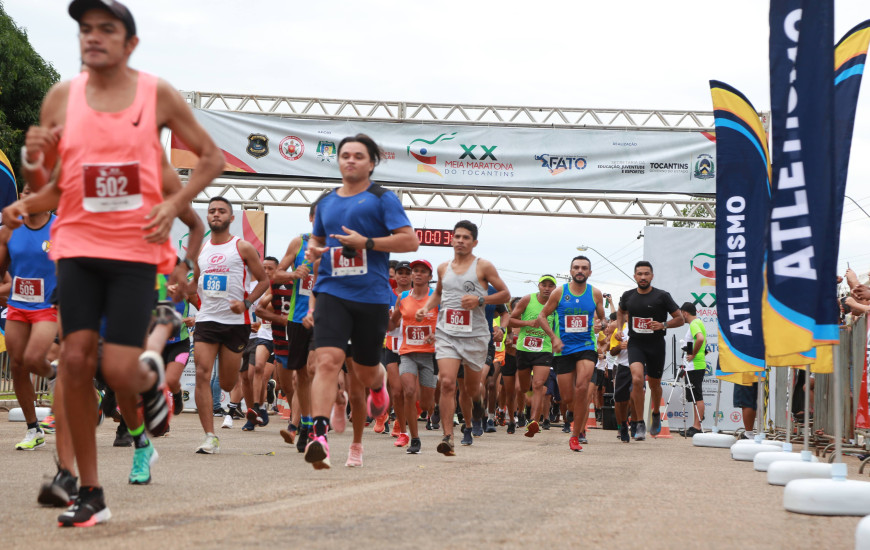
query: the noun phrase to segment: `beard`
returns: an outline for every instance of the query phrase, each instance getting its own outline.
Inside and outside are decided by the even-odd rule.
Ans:
[[[580,273],[575,274],[571,277],[573,281],[578,284],[582,284],[586,282],[587,278],[586,276]]]
[[[651,283],[649,282],[638,282],[638,287],[642,289],[644,289],[649,288],[649,287]]]
[[[209,225],[209,229],[213,232],[223,232],[227,230],[231,223],[230,219],[224,223],[222,223],[215,221],[210,221],[208,225]]]

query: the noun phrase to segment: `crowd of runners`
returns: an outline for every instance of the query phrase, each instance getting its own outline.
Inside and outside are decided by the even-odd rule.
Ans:
[[[104,414],[119,422],[115,445],[134,447],[129,483],[148,484],[157,454],[155,443],[182,410],[181,375],[191,356],[196,368],[195,404],[204,439],[190,451],[207,455],[221,452],[220,429],[260,430],[269,423],[277,395],[291,406],[290,423],[268,434],[294,446],[316,470],[333,466],[330,433],[342,433],[349,422],[353,433],[345,466],[363,466],[363,432],[392,433],[399,453],[423,452],[419,429],[442,433],[435,451],[449,457],[478,438],[499,431],[533,438],[540,430],[561,425],[570,452],[584,448],[590,409],[601,412],[604,382],[613,380],[618,437],[626,443],[658,434],[666,328],[678,327],[695,312],[689,303],[679,308],[668,293],[652,286],[653,265],[641,260],[634,269],[637,286],[615,300],[591,283],[592,263],[586,256],[566,257],[570,281],[542,274],[535,293],[512,299],[494,264],[473,254],[479,238],[477,225],[464,219],[453,227],[453,259],[434,267],[426,258],[391,263],[390,253],[415,253],[420,245],[397,195],[371,181],[382,152],[370,137],[360,134],[343,139],[337,149],[342,185],[322,195],[310,208],[311,230],[290,240],[283,258],[260,258],[254,246],[230,233],[234,205],[223,197],[212,197],[207,212],[209,236],[190,203],[223,169],[223,157],[179,94],[167,83],[126,64],[138,41],[134,20],[122,3],[74,0],[68,11],[78,23],[84,72],[52,88],[44,100],[39,125],[29,129],[21,158],[26,185],[20,199],[5,209],[0,234],[0,263],[7,273],[8,309],[6,334],[16,393],[27,423],[25,436],[15,449],[35,450],[53,431],[57,450],[57,474],[38,490],[38,503],[68,508],[57,518],[60,526],[91,526],[111,517],[97,473],[96,426]],[[166,126],[200,158],[185,186],[166,160],[157,133]],[[37,422],[32,376],[49,379],[53,394],[53,416]],[[175,217],[189,227],[187,255],[179,259],[167,239]],[[214,404],[214,374],[221,389],[230,395],[227,409]],[[644,424],[644,381],[650,385],[651,425]]]

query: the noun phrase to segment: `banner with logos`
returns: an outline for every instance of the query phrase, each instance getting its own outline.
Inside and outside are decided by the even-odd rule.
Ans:
[[[715,190],[716,160],[713,133],[699,131],[647,130],[620,130],[467,126],[442,124],[296,119],[257,114],[198,110],[194,114],[223,152],[228,173],[339,180],[337,146],[344,137],[363,132],[373,138],[383,150],[382,162],[375,170],[374,179],[381,182],[448,187],[529,189],[536,192],[555,191],[683,193],[696,195],[713,194]],[[177,168],[194,168],[197,158],[174,134],[171,141],[171,162]]]
[[[699,318],[704,322],[707,338],[705,350],[707,367],[704,379],[703,389],[706,417],[702,425],[706,429],[712,428],[716,401],[717,380],[715,374],[719,356],[720,341],[718,327],[715,248],[715,230],[700,228],[682,228],[649,226],[644,229],[644,258],[652,263],[654,270],[653,286],[668,291],[678,306],[687,301],[695,305]],[[673,387],[667,384],[672,381],[683,356],[680,346],[680,340],[691,341],[691,335],[687,337],[688,325],[669,330],[666,336],[666,366],[662,380],[663,398],[667,401]],[[742,427],[742,411],[732,405],[733,383],[722,382],[719,427],[725,430],[731,430]],[[683,416],[687,426],[691,426],[694,418],[694,409],[690,401],[686,403],[679,387],[674,392],[667,414],[670,430],[683,429]]]
[[[830,345],[839,341],[834,272],[837,260],[836,235],[839,231],[839,219],[835,219],[834,102],[833,0],[772,0],[770,6],[770,81],[771,85],[773,190],[768,231],[768,251],[763,308],[764,336],[768,365],[800,365],[818,362],[826,369],[833,367]]]
[[[746,380],[745,373],[763,370],[765,362],[761,307],[764,279],[765,233],[770,201],[770,167],[767,135],[755,109],[745,96],[735,89],[719,81],[710,81],[718,141],[716,145],[720,171],[717,177],[716,258],[716,272],[724,275],[715,280],[719,307],[723,314],[718,320],[720,370],[724,373],[721,378],[734,382]]]

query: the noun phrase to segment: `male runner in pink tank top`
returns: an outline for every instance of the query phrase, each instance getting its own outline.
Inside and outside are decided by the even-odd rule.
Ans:
[[[52,258],[58,262],[58,287],[64,343],[59,381],[65,388],[67,414],[81,480],[78,500],[58,520],[60,526],[89,526],[110,519],[98,478],[95,439],[95,398],[92,388],[100,323],[106,321],[103,351],[103,375],[121,402],[134,403],[140,394],[144,396],[146,424],[153,429],[165,413],[156,396],[164,373],[140,371],[139,361],[151,316],[157,265],[172,259],[165,244],[173,219],[223,170],[223,156],[197,121],[179,93],[163,80],[128,67],[128,60],[138,44],[134,19],[122,3],[96,0],[73,0],[68,13],[78,22],[81,57],[86,70],[74,79],[55,85],[44,98],[39,125],[29,128],[22,154],[23,174],[34,190],[44,187],[59,168],[58,179],[12,214],[24,215],[58,201],[58,228],[52,232]],[[164,201],[161,186],[161,147],[158,137],[163,126],[172,129],[200,158],[186,186]],[[173,271],[174,280],[184,275],[184,267]]]

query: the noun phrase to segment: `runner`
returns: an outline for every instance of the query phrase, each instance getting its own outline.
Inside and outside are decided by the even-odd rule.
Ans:
[[[0,279],[7,273],[12,277],[12,288],[7,302],[5,339],[9,354],[13,385],[16,397],[25,419],[27,429],[24,439],[15,445],[16,450],[32,451],[44,445],[44,432],[38,422],[34,405],[36,395],[31,379],[31,374],[49,379],[50,388],[54,386],[57,371],[46,358],[47,354],[57,335],[57,310],[48,302],[56,286],[55,266],[48,256],[51,241],[50,232],[55,216],[48,211],[33,214],[24,219],[24,226],[13,232],[8,226],[0,227],[0,265],[9,267],[0,269]],[[21,193],[22,200],[32,194],[31,186],[25,185]]]
[[[481,390],[481,376],[491,338],[491,324],[487,323],[484,308],[487,303],[497,304],[506,302],[511,296],[493,264],[471,254],[478,243],[478,227],[470,221],[462,220],[455,225],[452,243],[454,250],[454,259],[438,266],[438,280],[435,290],[425,305],[416,314],[417,321],[421,322],[430,310],[441,305],[436,331],[436,351],[441,389],[440,406],[444,437],[436,450],[446,456],[455,456],[453,419],[455,408],[456,381],[461,362],[466,366],[464,377],[465,392],[460,403],[464,416],[463,439],[471,443],[472,402],[479,402]],[[497,290],[494,294],[488,294],[487,289],[490,284]]]
[[[200,304],[197,314],[194,335],[194,358],[196,366],[196,387],[195,398],[200,421],[205,434],[204,442],[195,450],[201,454],[214,454],[220,452],[220,442],[214,431],[214,415],[208,411],[212,408],[210,379],[215,359],[218,358],[218,373],[221,389],[230,392],[237,384],[243,351],[251,333],[250,310],[253,302],[259,299],[270,285],[257,252],[251,244],[229,233],[229,227],[234,218],[232,204],[222,196],[211,198],[208,207],[208,224],[211,231],[210,239],[200,250],[193,280],[188,286],[188,292],[197,294]],[[256,423],[258,416],[251,403],[247,411],[247,420]],[[249,294],[246,290],[249,269],[257,284]]]
[[[531,421],[527,426],[525,435],[532,438],[540,429],[539,418],[544,412],[544,397],[553,359],[552,339],[538,324],[539,314],[556,288],[556,279],[551,275],[542,275],[539,280],[537,293],[524,296],[511,311],[509,326],[520,328],[516,345],[516,368],[521,387],[528,388],[530,383],[533,391]],[[550,333],[554,333],[557,321],[556,315],[550,312],[545,319],[550,329]],[[533,380],[531,375],[534,370]]]
[[[145,398],[145,422],[154,430],[167,416],[167,405],[160,389],[163,371],[140,374],[139,358],[151,316],[156,266],[169,257],[167,238],[173,219],[224,167],[222,155],[195,119],[185,101],[171,85],[153,76],[129,68],[128,61],[138,42],[134,20],[123,4],[77,0],[70,4],[69,13],[79,24],[80,51],[85,70],[72,80],[53,86],[43,102],[39,125],[29,128],[22,153],[23,174],[34,190],[46,189],[34,196],[40,200],[19,202],[7,217],[46,210],[45,205],[59,201],[59,215],[52,228],[51,258],[57,261],[59,299],[63,332],[62,365],[59,382],[65,386],[65,406],[82,485],[76,503],[57,519],[62,526],[90,526],[110,519],[97,473],[94,418],[95,400],[92,388],[100,318],[107,317],[108,327],[104,349],[104,375],[122,403],[134,404],[142,392]],[[158,131],[167,126],[200,158],[185,188],[161,203],[160,162],[163,153]],[[60,166],[58,182],[49,184],[50,176]],[[172,277],[184,275],[177,269]]]
[[[554,365],[557,377],[561,377],[562,398],[573,405],[573,422],[572,435],[569,439],[569,449],[578,452],[582,450],[581,443],[587,443],[585,430],[588,417],[588,389],[598,357],[594,331],[605,317],[601,291],[587,283],[591,273],[591,262],[586,256],[578,256],[572,259],[570,267],[571,280],[553,292],[539,315],[539,326],[549,333],[548,316],[555,311],[558,315],[558,334],[550,334],[555,354]]]
[[[389,252],[413,252],[419,247],[419,242],[397,196],[371,181],[371,176],[381,157],[381,151],[375,142],[363,133],[340,141],[338,152],[342,186],[321,199],[316,210],[314,225],[306,257],[311,262],[326,254],[319,267],[314,290],[317,297],[314,311],[316,359],[317,365],[311,391],[314,437],[306,446],[305,459],[316,469],[330,468],[330,458],[327,437],[330,413],[336,398],[338,374],[344,361],[347,342],[352,341],[353,374],[361,386],[369,388],[368,415],[375,418],[389,407],[385,368],[380,365],[383,336],[386,331],[391,290],[388,281]],[[354,423],[358,422],[362,411],[354,409]]]
[[[640,261],[635,264],[634,275],[638,287],[625,292],[620,299],[617,318],[617,326],[623,327],[623,323],[627,322],[629,339],[627,349],[632,381],[631,398],[637,411],[642,413],[637,419],[636,441],[645,439],[646,427],[643,417],[644,406],[644,374],[647,377],[650,389],[650,406],[652,410],[651,426],[649,432],[651,436],[657,436],[661,429],[661,422],[659,409],[662,395],[661,380],[664,369],[666,348],[665,343],[666,329],[679,327],[685,323],[676,303],[668,292],[651,286],[654,275],[651,263],[647,261]],[[618,340],[622,340],[625,335],[621,327],[616,335]],[[669,312],[673,319],[667,319]]]
[[[403,389],[404,385],[400,379],[399,356],[398,352],[402,342],[403,330],[400,317],[399,322],[393,329],[387,332],[384,346],[382,363],[386,368],[388,376],[388,388],[390,393],[392,406],[395,413],[395,420],[392,433],[397,439],[395,445],[401,447],[407,445],[409,441],[406,425],[413,423],[416,418],[416,414],[406,418],[405,398]],[[406,261],[398,261],[395,267],[395,285],[391,299],[391,306],[390,315],[394,314],[398,297],[412,288],[412,272],[410,263]],[[386,429],[385,423],[389,418],[389,410],[375,420],[373,430],[377,433],[383,433]],[[415,404],[416,390],[408,398]]]
[[[519,333],[519,328],[514,326],[508,320],[507,329],[507,333],[505,339],[505,354],[504,363],[501,368],[502,384],[502,390],[504,393],[504,405],[505,409],[504,413],[507,425],[506,432],[509,434],[514,434],[517,426],[517,404],[518,392],[516,376],[517,370],[517,363],[516,358]],[[516,297],[511,299],[511,312],[522,298]]]
[[[406,452],[410,454],[418,454],[421,450],[421,442],[418,430],[416,402],[415,398],[419,384],[420,405],[423,410],[430,411],[434,408],[434,395],[436,383],[434,356],[435,348],[435,334],[437,319],[437,309],[429,310],[420,323],[416,319],[416,314],[427,302],[433,291],[430,286],[432,275],[432,266],[428,261],[420,259],[409,264],[412,273],[413,289],[402,291],[391,316],[390,327],[400,327],[402,332],[402,342],[399,350],[400,362],[399,371],[405,397],[405,405],[404,417],[408,419],[408,426],[410,433],[410,444]],[[395,445],[400,447],[408,444],[408,434],[401,433]],[[402,261],[397,268],[397,274],[404,266]],[[397,409],[397,423],[400,414]]]

